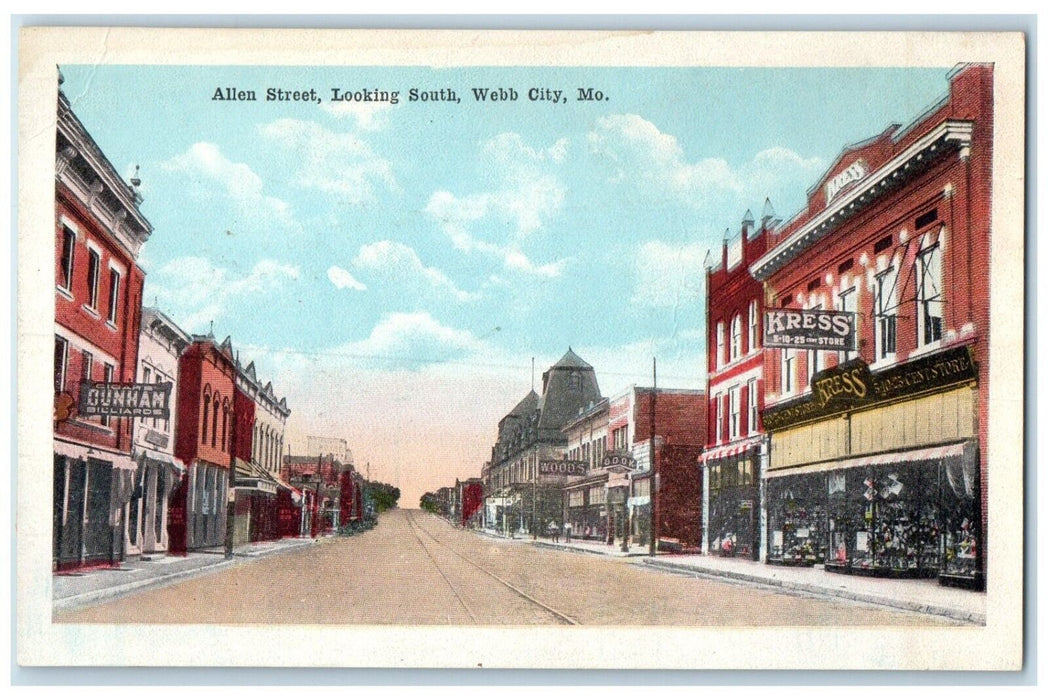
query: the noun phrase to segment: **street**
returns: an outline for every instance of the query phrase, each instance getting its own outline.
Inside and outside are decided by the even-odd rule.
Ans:
[[[417,510],[394,510],[382,515],[375,529],[352,537],[331,537],[311,546],[235,565],[230,568],[78,610],[56,612],[56,623],[302,624],[621,625],[750,626],[949,625],[958,623],[942,618],[834,600],[779,593],[750,586],[677,575],[638,566],[635,561],[533,547],[528,540],[502,540],[456,528],[440,518]]]

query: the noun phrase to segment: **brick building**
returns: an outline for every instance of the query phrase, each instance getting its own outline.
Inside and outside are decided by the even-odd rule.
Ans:
[[[218,345],[213,336],[193,335],[191,343],[181,356],[179,364],[178,407],[175,456],[187,466],[186,474],[172,492],[169,501],[169,550],[176,553],[224,545],[225,540],[228,492],[233,449],[233,422],[235,415],[235,383],[237,371],[229,337]]]
[[[809,192],[807,208],[773,233],[768,252],[749,267],[763,283],[769,313],[820,309],[855,313],[856,351],[770,349],[764,353],[766,389],[763,424],[770,437],[767,491],[769,562],[826,563],[828,570],[889,576],[938,576],[943,583],[982,587],[989,541],[986,517],[989,299],[989,267],[993,69],[986,65],[962,65],[950,75],[948,95],[905,129],[894,125],[867,141],[847,147]],[[783,325],[798,316],[779,315]]]
[[[303,494],[302,534],[315,536],[320,533],[334,531],[341,525],[344,473],[355,473],[354,465],[344,463],[332,453],[324,455],[289,455],[284,458],[280,478]],[[363,490],[361,486],[360,491],[361,498]],[[358,478],[357,485],[362,484]]]
[[[683,547],[698,548],[702,541],[702,492],[698,464],[706,436],[706,395],[704,390],[662,389],[633,386],[609,400],[607,433],[609,441],[607,456],[613,460],[617,457],[631,468],[629,472],[608,481],[608,487],[613,490],[625,480],[625,499],[609,495],[609,505],[613,518],[614,537],[620,539],[625,529],[634,543],[649,543],[651,536],[651,485],[653,474],[657,483],[655,522],[657,539],[678,540]],[[654,465],[652,465],[652,431],[654,421]]]
[[[770,202],[766,200],[759,226],[749,211],[744,215],[740,231],[733,237],[726,230],[719,260],[706,270],[707,364],[708,421],[702,465],[704,528],[703,551],[758,559],[761,546],[762,515],[760,483],[767,452],[759,416],[763,406],[763,360],[761,338],[763,303],[763,286],[750,273],[749,266],[766,252],[770,232],[778,223]]]
[[[569,476],[564,487],[565,524],[570,525],[573,538],[606,541],[611,530],[611,516],[607,504],[607,481],[615,472],[604,458],[607,451],[608,423],[608,398],[603,399],[580,410],[579,415],[567,423],[562,429],[567,438],[566,455],[569,460],[584,462],[587,473],[577,476]]]
[[[142,288],[145,275],[135,261],[153,228],[138,209],[142,199],[133,187],[125,183],[70,107],[67,97],[59,90],[57,104],[55,208],[55,315],[54,380],[55,398],[53,500],[53,566],[60,569],[119,561],[124,555],[124,509],[134,491],[137,464],[132,457],[132,419],[128,417],[79,416],[76,407],[82,385],[92,381],[133,383],[136,377]]]

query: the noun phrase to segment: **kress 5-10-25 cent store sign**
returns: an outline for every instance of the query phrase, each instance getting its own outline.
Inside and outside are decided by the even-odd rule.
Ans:
[[[854,312],[789,309],[778,309],[765,312],[763,341],[764,347],[794,349],[842,351],[856,350],[855,316]]]

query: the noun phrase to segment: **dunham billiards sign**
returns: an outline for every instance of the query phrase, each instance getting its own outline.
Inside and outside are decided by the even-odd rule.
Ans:
[[[856,351],[855,314],[851,312],[793,309],[774,309],[765,312],[764,325],[764,347],[794,349],[838,351]]]
[[[169,404],[173,383],[142,384],[134,383],[106,383],[84,382],[81,386],[78,412],[80,416],[139,417],[154,417],[164,419],[170,419]]]

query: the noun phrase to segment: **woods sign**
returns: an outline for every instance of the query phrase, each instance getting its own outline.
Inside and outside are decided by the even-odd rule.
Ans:
[[[852,351],[856,349],[855,317],[854,312],[792,309],[777,309],[765,312],[763,341],[764,347],[813,350]]]

